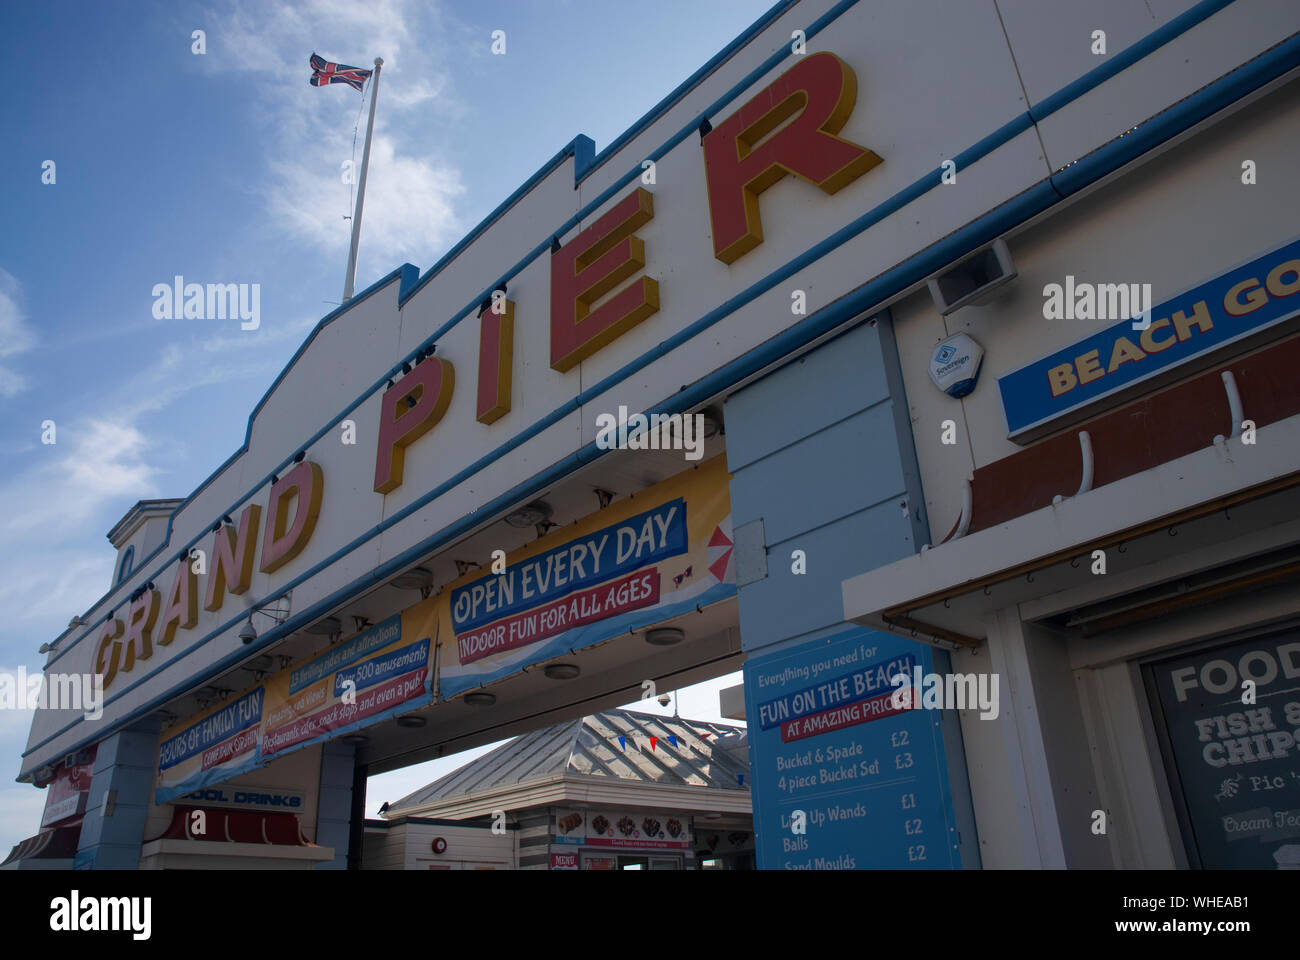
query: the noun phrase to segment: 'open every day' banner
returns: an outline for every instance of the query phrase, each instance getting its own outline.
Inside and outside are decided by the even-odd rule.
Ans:
[[[719,456],[507,555],[505,571],[468,574],[425,603],[436,609],[442,646],[440,657],[440,694],[444,699],[511,675],[526,667],[581,649],[735,595],[728,478],[724,456]]]

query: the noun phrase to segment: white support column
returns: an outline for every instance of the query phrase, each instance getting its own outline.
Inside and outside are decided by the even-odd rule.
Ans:
[[[1026,640],[1017,609],[1013,607],[998,611],[988,618],[987,625],[991,669],[999,675],[1002,722],[1009,775],[1007,800],[1014,803],[1024,859],[1020,866],[1027,868],[1065,869],[1067,864],[1041,727],[1026,647]]]

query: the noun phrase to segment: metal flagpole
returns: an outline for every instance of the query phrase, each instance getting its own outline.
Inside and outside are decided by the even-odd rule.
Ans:
[[[349,258],[342,301],[347,302],[353,295],[356,263],[370,151],[380,73],[383,63],[382,58],[375,57],[374,62],[374,72],[372,78],[372,101],[370,107],[357,195],[356,205],[353,218]]]

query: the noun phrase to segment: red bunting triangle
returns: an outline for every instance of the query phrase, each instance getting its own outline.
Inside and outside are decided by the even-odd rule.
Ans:
[[[650,745],[653,753],[656,746],[658,738],[657,736],[650,736]]]

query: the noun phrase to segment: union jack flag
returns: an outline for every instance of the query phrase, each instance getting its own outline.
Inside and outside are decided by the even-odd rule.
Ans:
[[[360,91],[363,87],[364,83],[372,74],[372,70],[343,65],[326,61],[314,52],[308,61],[314,72],[309,79],[310,84],[317,87],[335,83],[345,83]]]

